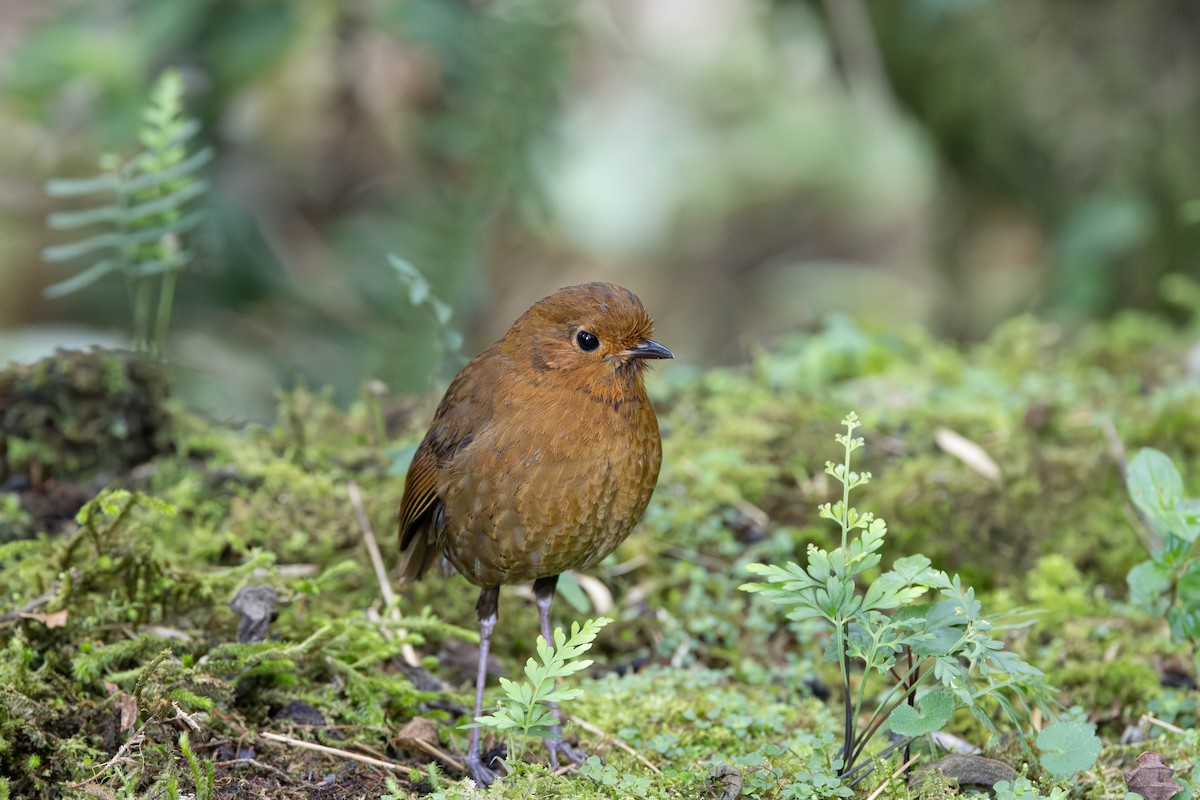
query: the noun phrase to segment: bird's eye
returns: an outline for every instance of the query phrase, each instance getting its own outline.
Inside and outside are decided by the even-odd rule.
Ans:
[[[594,334],[585,330],[580,330],[576,335],[576,341],[581,350],[588,352],[596,350],[600,344],[599,338]]]

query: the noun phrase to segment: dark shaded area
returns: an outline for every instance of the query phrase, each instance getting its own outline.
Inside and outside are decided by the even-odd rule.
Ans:
[[[171,440],[170,416],[163,404],[171,392],[161,363],[126,351],[94,349],[88,352],[58,351],[54,356],[30,365],[12,365],[0,374],[0,482],[23,474],[35,487],[50,476],[66,480],[83,478],[102,470],[123,472],[169,449]]]

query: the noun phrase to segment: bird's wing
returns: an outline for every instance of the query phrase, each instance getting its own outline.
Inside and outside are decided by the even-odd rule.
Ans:
[[[402,550],[408,547],[417,529],[439,502],[436,491],[436,472],[439,460],[433,446],[427,446],[428,437],[415,454],[406,479],[405,489],[400,508],[399,517]]]
[[[436,412],[430,428],[415,454],[408,473],[398,515],[401,550],[407,551],[401,567],[402,580],[416,580],[440,552],[442,502],[437,493],[439,472],[452,461],[456,454],[469,445],[478,431],[491,423],[496,386],[508,361],[492,349],[483,352],[466,366],[451,383]]]

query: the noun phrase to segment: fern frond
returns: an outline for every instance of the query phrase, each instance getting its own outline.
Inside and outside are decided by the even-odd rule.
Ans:
[[[61,262],[99,255],[103,256],[74,277],[51,285],[44,294],[57,298],[81,290],[113,272],[123,273],[129,284],[133,307],[135,348],[162,350],[171,312],[177,274],[192,260],[180,237],[203,222],[204,212],[186,212],[187,206],[208,191],[209,184],[196,174],[213,156],[210,148],[202,148],[188,155],[188,144],[200,131],[199,123],[183,114],[183,81],[177,72],[167,70],[154,85],[137,139],[144,149],[125,161],[111,155],[101,159],[102,175],[83,179],[54,179],[45,186],[48,194],[57,197],[80,197],[105,194],[112,198],[90,208],[55,212],[47,218],[49,228],[75,230],[101,225],[110,229],[76,241],[46,248],[42,257],[49,262]],[[161,281],[158,293],[150,291],[150,280]],[[151,310],[157,296],[157,312]]]

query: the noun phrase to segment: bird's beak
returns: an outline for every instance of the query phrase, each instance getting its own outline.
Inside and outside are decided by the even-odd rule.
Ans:
[[[674,355],[669,349],[658,343],[652,340],[646,339],[640,342],[636,345],[624,351],[622,355],[631,359],[673,359]]]

